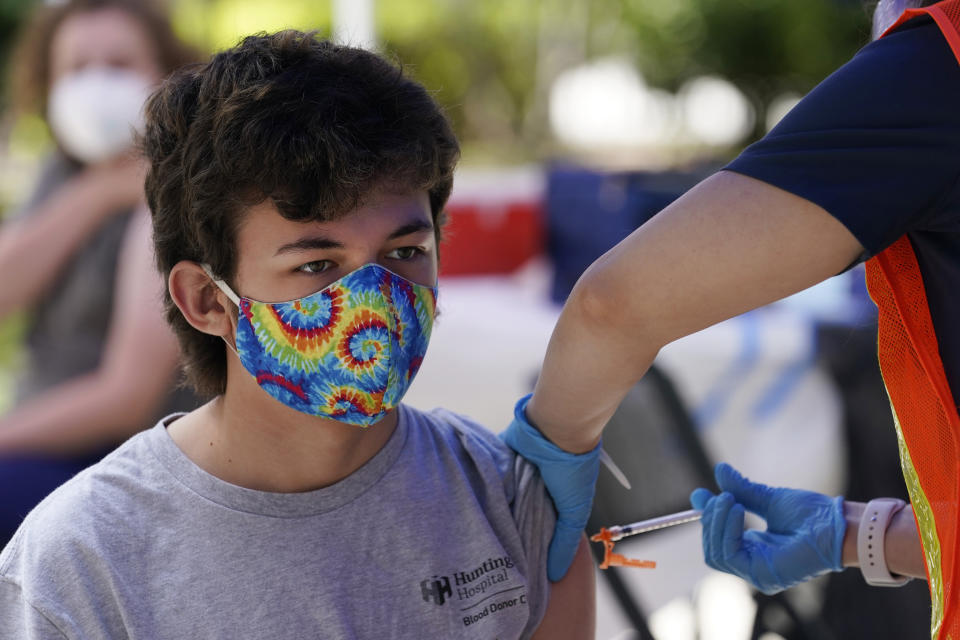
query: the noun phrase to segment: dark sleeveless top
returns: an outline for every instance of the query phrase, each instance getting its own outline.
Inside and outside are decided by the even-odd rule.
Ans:
[[[30,318],[26,341],[27,363],[16,383],[15,404],[19,404],[73,378],[93,371],[98,367],[107,338],[114,301],[114,292],[118,257],[133,210],[110,217],[66,263],[50,287],[30,310]],[[18,215],[29,216],[39,203],[80,170],[80,165],[56,153],[46,164],[31,196]],[[187,390],[175,388],[177,381],[175,377],[171,382],[170,392],[155,417],[146,421],[141,427],[149,427],[160,417],[176,411],[189,411],[200,403]]]

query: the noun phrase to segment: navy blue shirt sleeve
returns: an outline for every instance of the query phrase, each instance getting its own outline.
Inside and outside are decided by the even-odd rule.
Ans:
[[[822,207],[845,225],[866,249],[867,257],[878,253],[908,231],[957,231],[960,169],[960,66],[939,29],[928,17],[914,19],[892,34],[863,48],[853,59],[817,86],[764,138],[748,148],[726,168],[786,190]]]

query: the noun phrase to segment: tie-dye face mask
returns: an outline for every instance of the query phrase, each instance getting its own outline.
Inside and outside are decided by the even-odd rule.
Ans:
[[[287,302],[265,303],[236,295],[226,283],[211,276],[214,282],[239,308],[236,351],[243,365],[265,391],[284,404],[301,412],[363,427],[376,423],[402,400],[421,364],[427,348],[435,314],[437,289],[413,283],[372,262],[359,268],[312,295]]]

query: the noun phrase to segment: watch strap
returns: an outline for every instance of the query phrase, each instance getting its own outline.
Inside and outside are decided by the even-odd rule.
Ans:
[[[857,540],[858,558],[862,574],[867,583],[874,586],[901,586],[911,579],[908,577],[891,575],[888,569],[884,547],[886,530],[892,518],[905,507],[906,503],[902,500],[893,498],[880,498],[869,501],[865,509],[860,522]]]

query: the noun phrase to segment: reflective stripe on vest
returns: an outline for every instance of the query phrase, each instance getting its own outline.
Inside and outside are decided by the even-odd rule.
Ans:
[[[866,263],[867,288],[879,311],[878,352],[880,366],[893,411],[900,450],[901,464],[922,540],[932,604],[931,637],[935,640],[960,640],[960,595],[958,591],[958,498],[960,494],[960,419],[943,367],[922,277],[913,247],[908,237],[904,236]],[[925,8],[906,11],[884,36],[907,20],[925,14],[931,16],[939,27],[960,64],[960,0],[947,0]]]

